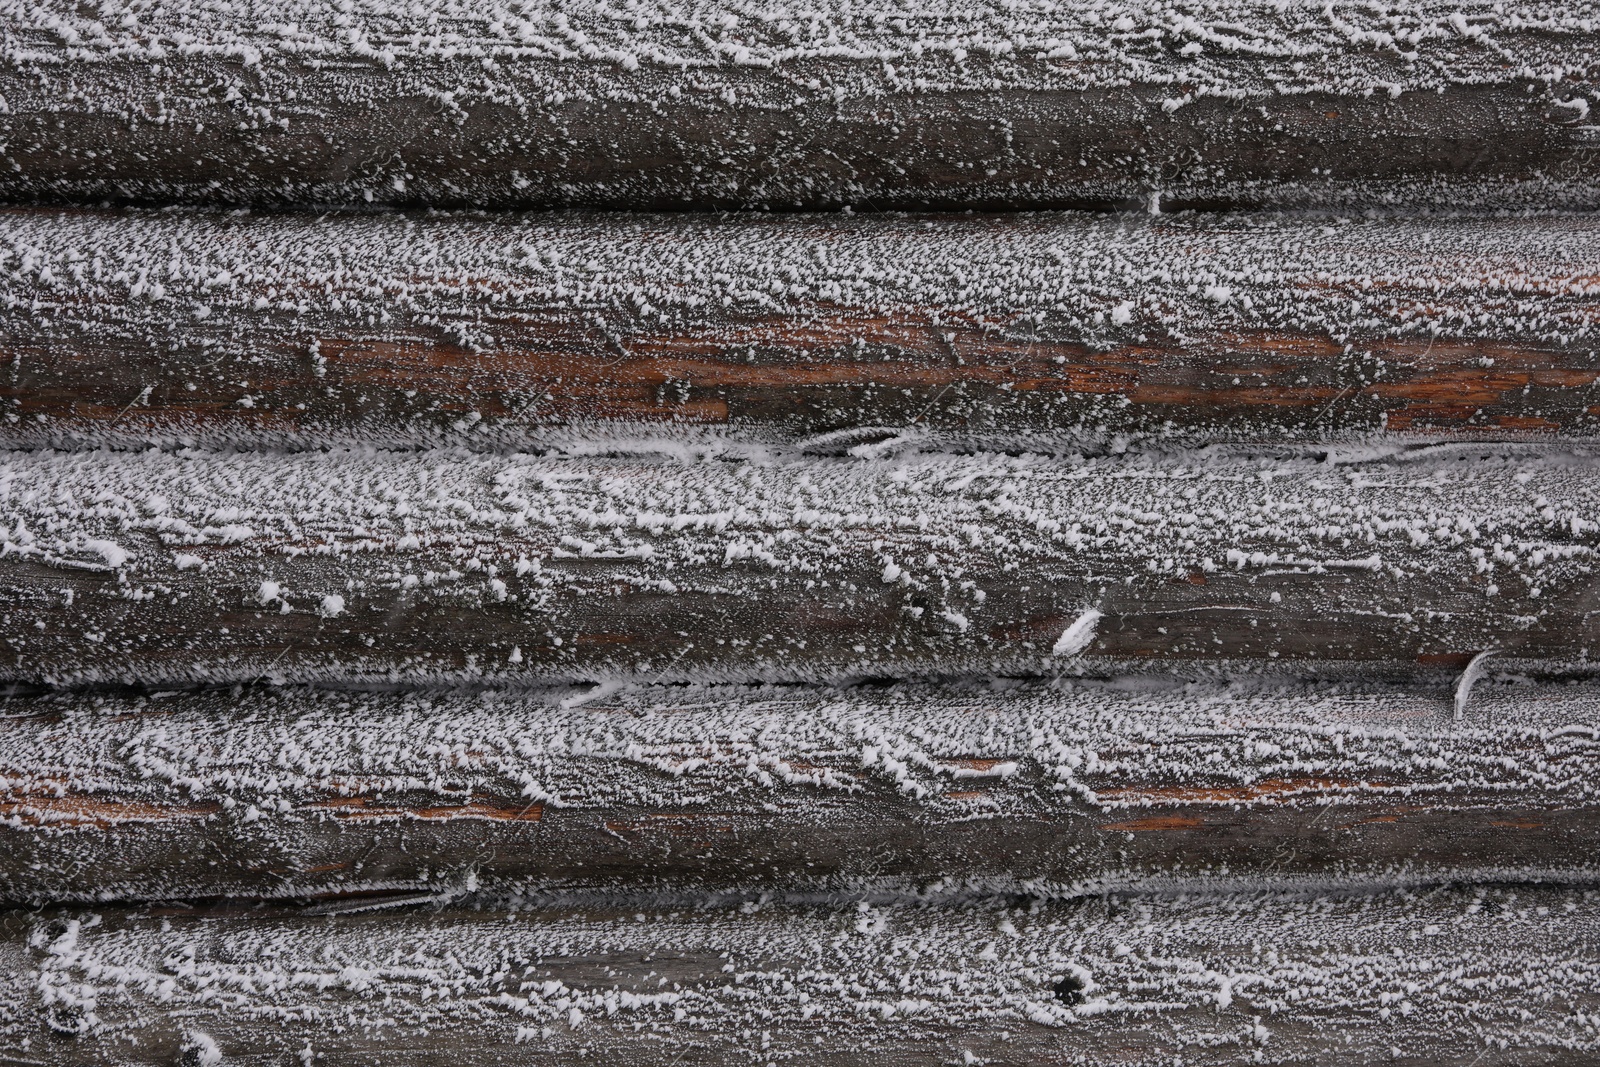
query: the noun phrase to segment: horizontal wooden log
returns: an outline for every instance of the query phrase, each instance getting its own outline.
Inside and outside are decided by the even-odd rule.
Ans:
[[[1479,682],[1461,719],[1454,718],[1450,684],[1414,689],[1343,685],[1178,686],[1152,679],[1137,683],[863,688],[657,686],[470,696],[373,695],[287,690],[10,700],[0,730],[0,898],[23,902],[198,899],[211,897],[336,898],[362,894],[458,896],[473,888],[496,891],[745,889],[1060,892],[1277,880],[1313,884],[1593,877],[1600,840],[1600,687]]]
[[[243,8],[199,3],[90,7],[54,0],[7,9],[0,63],[0,198],[268,204],[343,203],[661,206],[1106,206],[1162,195],[1177,203],[1326,204],[1598,204],[1590,105],[1598,99],[1594,2],[1507,7],[1429,0],[1390,10],[1229,0],[1196,12],[1146,0],[1118,9],[971,4],[932,12],[883,3],[760,8],[718,5],[634,15],[599,5],[406,7],[274,1]]]
[[[1600,923],[1594,891],[1553,887],[1485,887],[1347,897],[1260,893],[1168,899],[1121,895],[1062,901],[955,906],[876,899],[835,903],[650,901],[580,903],[490,902],[440,911],[370,912],[332,917],[266,908],[114,908],[5,914],[0,952],[11,976],[0,1033],[14,1061],[63,1067],[85,1063],[356,1064],[631,1063],[1011,1063],[1114,1062],[1134,1065],[1272,1063],[1579,1064],[1599,1055]]]
[[[223,445],[432,444],[580,449],[642,436],[730,450],[730,438],[838,451],[895,433],[1040,449],[1141,437],[1175,441],[1338,439],[1382,431],[1413,438],[1596,435],[1600,225],[1593,216],[1358,221],[1250,216],[1120,219],[1057,215],[1000,218],[700,218],[585,215],[302,217],[8,211],[0,216],[0,443],[32,447],[91,443]]]
[[[1213,661],[1408,672],[1492,650],[1553,665],[1584,665],[1597,641],[1594,557],[1600,537],[1600,479],[1591,456],[1465,446],[1418,451],[1365,448],[1313,458],[1221,452],[1086,459],[937,454],[741,463],[503,457],[444,450],[418,453],[9,453],[0,458],[0,678],[43,683],[294,680],[677,679],[820,679],[915,673],[1121,671],[1141,662]]]

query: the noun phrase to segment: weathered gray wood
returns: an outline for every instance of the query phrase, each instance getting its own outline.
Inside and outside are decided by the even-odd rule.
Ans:
[[[1142,683],[860,688],[649,686],[592,695],[581,688],[518,695],[410,696],[258,689],[139,698],[70,696],[10,700],[0,732],[0,898],[30,902],[424,893],[447,899],[475,886],[495,891],[656,887],[806,891],[953,886],[991,893],[1141,886],[1198,886],[1267,877],[1304,883],[1586,877],[1600,873],[1600,688],[1479,682],[1462,719],[1454,719],[1448,678],[1430,689],[1335,685],[1182,686],[1152,678]]]
[[[0,197],[278,204],[317,202],[507,205],[705,206],[1118,205],[1161,193],[1176,203],[1520,205],[1556,202],[1597,206],[1590,104],[1597,99],[1594,3],[1493,5],[1426,0],[1391,9],[1231,0],[1197,9],[1144,0],[1115,9],[974,4],[910,11],[898,4],[707,5],[640,13],[593,4],[396,6],[293,2],[85,6],[54,0],[7,9],[0,51]]]
[[[1224,661],[1285,667],[1363,663],[1377,673],[1464,662],[1479,650],[1581,666],[1596,643],[1594,557],[1600,537],[1600,468],[1581,454],[1467,447],[1414,451],[1367,448],[1302,457],[1220,452],[1093,459],[926,454],[727,463],[485,456],[445,450],[412,454],[10,453],[0,463],[0,676],[14,681],[144,683],[334,678],[384,681],[651,678],[812,680],[906,673],[1123,671],[1140,662]]]
[[[0,444],[165,443],[302,447],[346,443],[564,448],[641,434],[728,449],[728,439],[788,442],[851,427],[1035,449],[1142,437],[1170,441],[1345,439],[1384,431],[1414,439],[1596,435],[1600,225],[1592,216],[1347,221],[1259,216],[1117,219],[1076,216],[881,218],[805,217],[725,219],[588,215],[297,218],[206,214],[6,211],[0,221]]]
[[[550,903],[485,901],[480,906],[327,916],[265,908],[102,908],[7,914],[0,948],[12,974],[0,1027],[10,1057],[27,1064],[169,1064],[220,1052],[220,1064],[482,1064],[827,1062],[831,1064],[1092,1063],[1183,1064],[1581,1064],[1600,1054],[1600,922],[1592,889],[1482,887],[1344,897],[1259,893],[1169,899],[1121,895],[1045,903],[951,905],[891,901],[715,904],[686,899]]]

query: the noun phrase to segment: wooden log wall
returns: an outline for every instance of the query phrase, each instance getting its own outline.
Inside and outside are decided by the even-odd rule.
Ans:
[[[876,885],[930,892],[1071,894],[1111,886],[1198,890],[1219,879],[1368,887],[1466,877],[1582,881],[1593,876],[1600,843],[1600,688],[1480,681],[1458,719],[1448,684],[1290,683],[1176,685],[1152,677],[1140,685],[1088,680],[981,685],[807,686],[604,685],[518,693],[401,695],[258,688],[149,696],[61,695],[10,704],[0,795],[0,894],[21,902],[195,900],[224,896],[384,904],[486,892],[670,891],[847,893]]]
[[[901,899],[711,903],[670,899],[589,904],[523,899],[488,907],[326,912],[222,905],[66,908],[7,916],[0,952],[47,1022],[30,1029],[0,1021],[19,1060],[53,1066],[84,1063],[425,1064],[759,1062],[1048,1064],[1101,1061],[1110,1046],[1120,1062],[1219,1065],[1266,1063],[1583,1063],[1596,1055],[1595,955],[1600,903],[1591,889],[1550,885],[1453,887],[1329,899],[1279,892],[1146,898],[1112,894],[1069,901],[1009,900],[939,906]]]
[[[1247,215],[1141,217],[1046,214],[972,217],[651,217],[584,214],[312,216],[16,211],[0,216],[0,330],[9,366],[0,365],[0,441],[12,446],[163,445],[306,447],[348,445],[579,448],[596,439],[669,436],[736,451],[739,442],[807,443],[809,452],[841,451],[892,430],[947,447],[1102,448],[1109,442],[1330,441],[1387,433],[1417,439],[1594,438],[1600,415],[1600,232],[1592,215],[1375,220]]]
[[[645,677],[809,680],[998,671],[1113,671],[1220,661],[1253,661],[1256,669],[1367,664],[1381,675],[1466,661],[1489,650],[1554,668],[1582,668],[1600,646],[1595,560],[1600,543],[1600,488],[1591,456],[1479,447],[1312,458],[1211,454],[1062,459],[978,455],[731,463],[337,451],[290,454],[27,453],[1,465],[0,678],[23,683],[167,684],[263,680],[409,682]]]
[[[1600,9],[1593,3],[998,3],[392,4],[378,0],[68,4],[0,4],[0,1067],[603,1063],[1582,1064],[1600,1057],[1599,808],[1600,232]]]
[[[110,3],[91,7],[52,0],[11,9],[0,51],[0,198],[299,206],[309,203],[492,206],[907,208],[1119,207],[1130,204],[1369,207],[1595,207],[1593,106],[1600,102],[1593,0],[1507,4],[1430,0],[1385,7],[1235,0],[1198,7],[1146,0],[1114,5],[1028,6],[992,2],[915,8],[885,2],[613,8],[586,4],[394,4],[267,1],[251,5]]]

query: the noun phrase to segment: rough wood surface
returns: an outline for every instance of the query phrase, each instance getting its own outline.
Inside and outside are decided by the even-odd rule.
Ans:
[[[1585,664],[1596,639],[1594,557],[1600,538],[1600,487],[1593,458],[1561,452],[1458,446],[1419,450],[1363,448],[1304,457],[1225,452],[1057,459],[977,453],[726,462],[481,455],[445,450],[416,453],[13,453],[0,457],[0,673],[12,681],[140,683],[332,678],[392,681],[625,677],[810,680],[909,673],[1119,671],[1134,663],[1227,660],[1305,670],[1346,661],[1388,673],[1465,660],[1483,649],[1561,664]]]
[[[0,1066],[674,1064],[1583,1064],[1600,1054],[1600,693],[1589,656],[1599,640],[1600,236],[1600,7],[1595,2],[1143,0],[1104,4],[754,2],[633,5],[302,0],[0,1],[0,202],[0,250],[0,857]],[[399,214],[420,207],[843,208],[835,215]],[[1124,215],[852,215],[866,210],[1118,208]],[[316,204],[331,216],[250,214]]]
[[[496,901],[449,909],[336,915],[231,906],[11,912],[0,923],[0,955],[16,980],[0,986],[0,1033],[13,1061],[40,1065],[213,1063],[250,1065],[625,1064],[825,1062],[831,1064],[1243,1064],[1578,1065],[1600,1055],[1600,900],[1592,889],[1484,887],[1339,897],[1263,893],[1167,899],[1124,895],[955,906],[892,900],[712,903],[688,899],[571,903]]]
[[[358,4],[318,2],[103,4],[9,3],[0,13],[0,197],[284,204],[315,202],[506,205],[706,206],[1119,205],[1160,193],[1176,203],[1298,204],[1597,205],[1590,104],[1597,100],[1596,5],[1433,0],[1391,5],[1146,0],[1114,5],[821,3],[690,3],[627,9],[596,4]]]
[[[0,215],[0,443],[270,445],[458,443],[475,447],[581,448],[631,433],[690,441],[710,449],[731,439],[789,442],[851,428],[1037,448],[1142,437],[1172,441],[1346,439],[1383,431],[1413,437],[1593,437],[1597,431],[1600,225],[1592,216],[1362,220],[1237,215],[1150,219],[1051,214],[997,218],[698,217],[587,215],[379,217],[10,211]],[[863,440],[847,435],[815,447],[844,449]]]
[[[8,701],[0,731],[0,898],[29,902],[420,894],[448,900],[469,891],[679,888],[850,891],[1076,892],[1134,886],[1175,890],[1267,882],[1284,885],[1594,877],[1600,834],[1600,687],[1497,682],[1479,681],[1461,719],[1454,718],[1449,678],[1428,689],[1340,685],[1180,685],[1170,680],[849,688],[667,686],[448,696],[261,690],[134,697],[56,696]]]

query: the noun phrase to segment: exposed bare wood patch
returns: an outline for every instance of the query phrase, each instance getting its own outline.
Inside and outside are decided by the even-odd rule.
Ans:
[[[12,824],[54,829],[93,828],[105,830],[127,822],[151,822],[164,824],[176,833],[185,821],[204,819],[220,810],[217,804],[160,804],[77,795],[54,797],[36,796],[0,802],[0,818],[12,820]]]

